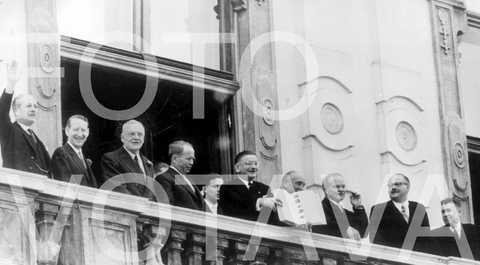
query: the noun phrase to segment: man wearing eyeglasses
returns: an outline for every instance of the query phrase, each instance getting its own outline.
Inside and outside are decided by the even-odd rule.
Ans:
[[[417,202],[408,200],[408,195],[410,187],[410,181],[407,176],[400,174],[395,174],[388,180],[388,187],[389,195],[391,200],[377,205],[373,206],[370,214],[371,230],[369,231],[370,239],[373,243],[400,248],[404,246],[413,246],[415,242],[405,242],[406,237],[410,227],[415,229],[419,227],[429,230],[429,221],[424,206]],[[420,233],[413,233],[416,231],[409,231],[414,235]],[[414,236],[411,240],[415,240]]]

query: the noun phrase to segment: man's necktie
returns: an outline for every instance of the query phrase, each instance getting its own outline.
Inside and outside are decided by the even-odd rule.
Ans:
[[[37,140],[34,133],[32,129],[28,129],[28,133],[32,140],[36,145],[37,141]]]
[[[403,205],[401,205],[401,213],[405,221],[408,223],[409,217],[406,211],[406,207]]]
[[[141,162],[137,154],[136,156],[135,154],[134,159],[134,160],[142,173],[145,175],[146,174],[144,170],[142,165],[140,164]]]
[[[456,226],[454,225],[452,226],[450,226],[450,227],[452,231],[458,239],[459,237],[460,239],[460,231],[458,231]]]
[[[84,166],[85,169],[87,169],[87,166],[83,155],[81,149],[79,152],[78,150],[78,155],[81,161],[83,166]]]
[[[254,179],[253,181],[253,179],[249,179],[247,183],[249,189],[250,188],[251,188],[253,184]]]

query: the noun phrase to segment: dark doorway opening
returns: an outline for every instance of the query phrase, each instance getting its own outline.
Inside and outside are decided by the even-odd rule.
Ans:
[[[168,145],[172,140],[183,139],[192,143],[196,151],[196,161],[191,174],[205,174],[213,172],[222,173],[230,173],[232,149],[234,145],[232,137],[231,100],[228,95],[213,91],[205,90],[205,102],[204,119],[193,119],[192,91],[194,87],[165,80],[160,80],[154,101],[143,114],[136,118],[144,124],[146,129],[145,142],[141,152],[154,162],[168,162]],[[80,91],[79,68],[79,61],[62,57],[61,63],[64,73],[61,84],[62,108],[62,124],[64,125],[67,118],[74,114],[81,114],[87,117],[90,123],[90,136],[84,147],[84,152],[93,162],[93,168],[96,174],[100,174],[99,164],[101,155],[122,146],[119,138],[121,121],[107,120],[99,116],[86,105]],[[144,92],[146,76],[100,65],[92,65],[91,76],[92,89],[97,100],[107,108],[118,110],[128,109],[138,103]],[[82,82],[88,82],[82,76]]]
[[[480,139],[478,138],[468,136],[467,138],[469,154],[468,155],[470,174],[472,195],[472,199],[474,219],[474,224],[480,224],[480,194],[477,192],[480,191]]]

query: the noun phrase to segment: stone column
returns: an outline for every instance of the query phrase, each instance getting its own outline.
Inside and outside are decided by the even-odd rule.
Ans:
[[[463,221],[470,222],[473,218],[471,203],[472,203],[468,158],[465,129],[464,116],[461,91],[459,86],[458,65],[458,49],[459,37],[465,33],[466,23],[466,11],[463,1],[451,0],[430,0],[431,8],[432,34],[434,45],[434,51],[439,98],[440,125],[442,137],[442,152],[444,163],[444,170],[446,179],[450,193],[462,201]]]
[[[58,33],[56,6],[56,0],[24,0],[26,13],[26,44],[27,68],[28,92],[37,98],[39,105],[39,116],[36,123],[38,130],[38,134],[45,144],[48,150],[52,153],[54,149],[62,144],[62,127],[60,81],[61,81],[60,60],[60,37]]]
[[[167,265],[181,265],[183,264],[182,259],[182,254],[184,249],[182,248],[182,244],[186,239],[186,232],[184,228],[174,227],[170,232],[170,236],[169,241],[168,241],[166,250],[167,252]]]
[[[235,100],[236,105],[237,149],[243,150],[248,149],[257,152],[261,165],[259,174],[260,180],[268,183],[272,175],[280,173],[281,167],[280,134],[278,121],[274,111],[278,109],[276,79],[274,65],[274,55],[272,39],[269,34],[272,29],[271,20],[272,9],[270,0],[231,0],[236,19],[238,42],[237,55],[237,76],[241,86]]]
[[[18,189],[11,190],[8,185],[0,185],[0,199],[2,202],[0,205],[0,224],[2,228],[0,232],[1,239],[0,244],[0,259],[7,264],[18,265],[36,265],[36,233],[34,215],[33,217],[34,204],[33,200],[36,194],[24,190]]]
[[[60,251],[62,231],[54,231],[56,230],[54,226],[57,216],[60,210],[60,206],[58,204],[40,201],[36,203],[36,211],[35,215],[36,225],[38,233],[37,244],[37,261],[39,265],[56,265]]]
[[[190,232],[188,243],[188,247],[186,253],[188,260],[188,265],[202,265],[203,263],[203,259],[205,242],[205,235],[203,234],[198,233],[194,232]]]

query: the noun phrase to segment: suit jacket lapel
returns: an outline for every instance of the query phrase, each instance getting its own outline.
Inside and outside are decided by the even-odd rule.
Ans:
[[[85,158],[84,162],[85,164],[82,163],[81,159],[72,147],[68,143],[64,143],[64,148],[72,161],[73,162],[75,167],[82,169],[83,169],[84,173],[84,177],[88,180],[86,181],[92,185],[92,186],[97,187],[97,184],[92,170],[90,166],[87,162]]]
[[[387,204],[387,208],[390,208],[392,212],[392,214],[396,215],[396,218],[401,220],[402,221],[406,224],[409,224],[405,220],[402,214],[392,201],[390,199]],[[410,213],[409,220],[411,216],[411,214]],[[409,205],[409,210],[410,208],[410,203]]]
[[[143,174],[137,163],[135,163],[135,162],[127,151],[122,147],[121,146],[120,155],[120,160],[124,162],[125,162],[125,166],[126,172],[137,173]]]
[[[65,148],[73,162],[75,163],[76,167],[81,168],[85,168],[80,158],[73,148],[69,145],[71,144],[66,143],[65,145],[64,143]],[[86,167],[87,166],[86,164],[86,160],[85,163]]]
[[[17,128],[17,130],[20,130],[23,136],[30,147],[34,153],[38,155],[35,147],[35,143],[34,143],[32,138],[31,137],[18,123],[19,122],[15,122],[14,124]]]

